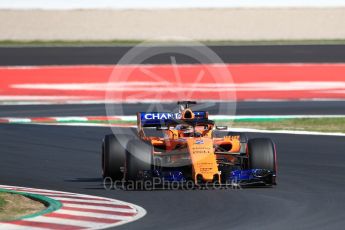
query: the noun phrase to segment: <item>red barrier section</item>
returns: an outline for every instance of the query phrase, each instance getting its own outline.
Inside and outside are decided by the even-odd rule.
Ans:
[[[188,97],[185,99],[208,100],[289,100],[312,99],[345,99],[345,64],[235,64],[231,65],[155,65],[119,66],[114,70],[114,66],[66,66],[44,67],[0,67],[0,101],[66,102],[99,101],[104,100],[107,88],[116,93],[111,99],[117,101],[172,100],[181,99],[181,97]],[[217,74],[223,71],[231,73],[232,78],[219,81]],[[107,85],[110,77],[116,78],[111,85]],[[236,91],[236,99],[232,96]],[[122,74],[127,76],[116,76]]]

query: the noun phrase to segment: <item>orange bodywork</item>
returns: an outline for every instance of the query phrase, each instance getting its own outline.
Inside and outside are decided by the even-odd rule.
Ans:
[[[203,138],[193,139],[191,138],[187,140],[189,153],[191,158],[193,172],[192,176],[196,182],[198,175],[202,176],[203,180],[208,181],[213,181],[216,176],[219,182],[220,180],[220,172],[219,172],[215,154],[214,153],[213,141],[209,138]]]
[[[146,136],[145,132],[140,123],[139,114],[138,115],[138,133],[141,138],[147,141],[151,141],[153,148],[153,157],[169,156],[169,163],[173,164],[185,159],[189,160],[192,169],[192,173],[191,175],[195,182],[197,182],[199,176],[204,181],[210,182],[216,179],[220,182],[220,172],[217,161],[222,158],[234,163],[236,159],[235,155],[239,154],[241,149],[240,136],[227,136],[220,138],[216,138],[213,134],[215,125],[211,124],[194,127],[193,136],[186,134],[183,130],[179,130],[174,126],[168,126],[167,129],[163,130],[163,137],[150,136]],[[181,120],[183,120],[187,111],[183,111]],[[155,163],[155,164],[159,165],[164,163]],[[192,115],[189,119],[194,119]],[[194,136],[196,132],[198,135]]]

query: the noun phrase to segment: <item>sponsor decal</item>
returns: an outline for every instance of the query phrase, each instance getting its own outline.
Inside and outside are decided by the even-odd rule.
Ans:
[[[196,139],[195,144],[204,144],[204,141],[202,140],[197,140]]]
[[[142,115],[142,119],[147,120],[162,120],[175,119],[179,119],[181,118],[181,114],[179,113],[143,113]]]
[[[162,120],[177,119],[181,119],[181,113],[166,113],[156,112],[152,112],[150,113],[141,113],[141,120]],[[206,113],[202,111],[196,111],[198,112],[193,112],[196,118],[200,119],[205,118]]]

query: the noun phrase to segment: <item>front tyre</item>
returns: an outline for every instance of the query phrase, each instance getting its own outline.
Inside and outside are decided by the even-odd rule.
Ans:
[[[274,174],[269,182],[270,183],[275,184],[275,177],[277,168],[276,163],[276,151],[275,146],[272,140],[268,138],[257,138],[255,139],[250,139],[248,142],[248,158],[249,168],[254,169],[263,169],[268,170]]]

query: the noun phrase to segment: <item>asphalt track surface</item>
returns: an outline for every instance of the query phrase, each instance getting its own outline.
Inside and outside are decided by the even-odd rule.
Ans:
[[[103,136],[111,132],[110,128],[102,127],[82,127],[0,124],[0,184],[23,186],[65,191],[109,197],[137,204],[147,210],[147,214],[144,218],[116,229],[247,229],[345,229],[345,165],[345,137],[313,136],[277,134],[249,134],[250,137],[269,136],[275,141],[278,149],[278,186],[271,188],[253,188],[241,190],[230,189],[226,190],[154,191],[108,191],[103,188],[101,176],[100,158],[100,146]],[[80,49],[80,53],[67,47],[53,52],[55,48],[32,48],[19,49],[14,53],[15,48],[0,49],[0,65],[99,64],[111,63],[117,59],[97,58],[88,51],[93,50],[100,56],[110,48],[99,49]],[[345,114],[345,102],[241,102],[238,106],[238,114]],[[18,117],[105,115],[104,105],[31,105],[29,106],[0,106],[0,116],[14,116]],[[344,46],[322,46],[314,48],[303,47],[294,51],[284,48],[293,55],[288,58],[283,55],[277,59],[271,56],[263,61],[309,62],[340,62],[345,60]],[[128,116],[139,110],[145,110],[147,105],[142,104],[138,105],[125,105]],[[247,57],[246,62],[260,60],[264,54],[259,54],[251,59]],[[315,52],[322,52],[327,56],[315,56]],[[65,52],[76,55],[67,57]],[[255,48],[249,51],[254,55]]]
[[[276,142],[278,150],[279,172],[278,186],[271,188],[255,188],[240,190],[230,189],[226,190],[154,191],[127,191],[105,190],[102,185],[100,163],[100,145],[103,135],[110,132],[110,128],[98,127],[79,127],[20,125],[9,125],[1,124],[0,129],[1,158],[0,165],[1,184],[16,185],[58,190],[110,197],[134,203],[145,208],[148,213],[146,217],[116,229],[296,229],[344,229],[345,221],[345,177],[344,172],[345,150],[345,137],[331,137],[288,135],[269,135]]]
[[[239,115],[345,115],[345,101],[278,101],[276,102],[238,102],[236,106],[236,114]],[[102,116],[107,115],[106,110],[106,104],[76,105],[72,104],[70,105],[19,105],[4,105],[0,107],[0,117],[38,117],[61,116]],[[134,115],[138,112],[145,112],[150,106],[150,104],[115,104],[116,108],[121,107],[121,113],[115,108],[115,114],[107,114],[110,115]],[[205,109],[212,115],[218,115],[219,108],[233,105],[228,103],[222,104],[216,103]],[[170,112],[177,108],[174,102],[173,104],[164,104],[163,108]]]
[[[284,45],[266,46],[209,46],[225,63],[301,63],[332,63],[345,62],[345,45]],[[116,64],[131,47],[124,46],[114,47],[106,46],[108,47],[25,47],[27,48],[14,47],[10,48],[6,47],[0,47],[0,66],[43,65],[68,65],[91,64]],[[176,64],[196,63],[196,60],[186,56],[173,53],[172,50],[184,50],[184,47],[171,47],[167,46],[163,47],[156,47],[152,48],[152,52],[157,51],[164,53],[145,60],[145,64],[171,64],[170,56],[175,56],[178,63]]]

